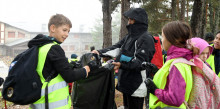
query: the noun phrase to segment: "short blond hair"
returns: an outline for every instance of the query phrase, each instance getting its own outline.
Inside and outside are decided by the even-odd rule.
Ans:
[[[56,25],[54,26],[58,27],[62,25],[69,25],[70,28],[72,28],[72,24],[70,20],[65,16],[62,14],[58,14],[51,16],[51,17],[48,24],[48,29],[50,32],[50,26],[52,25]]]

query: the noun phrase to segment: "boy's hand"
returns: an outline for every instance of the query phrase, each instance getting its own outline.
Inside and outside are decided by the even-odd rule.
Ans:
[[[88,64],[89,68],[90,68],[90,72],[92,72],[94,70],[99,68],[99,66],[96,61],[92,60],[94,61],[90,61]]]

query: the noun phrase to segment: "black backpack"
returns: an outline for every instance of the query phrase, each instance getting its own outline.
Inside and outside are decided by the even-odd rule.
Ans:
[[[13,102],[16,104],[19,104],[24,105],[32,103],[40,99],[41,95],[41,90],[42,84],[39,76],[36,70],[38,63],[38,46],[33,46],[15,57],[15,58],[12,62],[9,69],[9,73],[3,85],[2,95],[5,100]]]

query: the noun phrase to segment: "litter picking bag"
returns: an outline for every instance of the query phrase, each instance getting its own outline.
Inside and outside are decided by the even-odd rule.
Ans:
[[[114,100],[115,89],[114,74],[114,69],[113,71],[114,65],[110,64],[106,64],[105,66],[102,66],[98,69],[92,72],[90,72],[87,78],[74,82],[74,88],[73,86],[72,96],[73,108],[76,109],[116,109],[116,106]],[[86,54],[82,56],[80,60],[83,67],[87,62],[88,64],[88,60],[92,57],[91,54]]]

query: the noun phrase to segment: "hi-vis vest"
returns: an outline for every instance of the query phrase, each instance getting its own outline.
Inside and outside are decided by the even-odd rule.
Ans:
[[[185,101],[187,102],[189,98],[193,83],[193,79],[192,75],[191,66],[183,63],[178,63],[174,64],[180,72],[186,83]],[[168,74],[169,76],[169,68],[171,64],[175,59],[173,59],[166,61],[166,62],[163,66],[155,75],[153,80],[156,85],[159,89],[164,89],[166,85],[167,79]],[[151,94],[150,95],[149,104],[150,108],[154,109],[154,108],[158,107],[165,108],[163,107],[168,107],[179,108],[186,109],[186,106],[183,102],[179,107],[171,106],[167,105],[160,101],[159,100],[155,95]]]
[[[218,74],[219,79],[220,77],[220,72],[217,73],[215,70],[215,62],[214,55],[211,54],[207,60],[206,61],[211,67],[213,71],[217,74]]]
[[[68,59],[69,64],[72,60],[73,61],[75,62],[79,60],[77,59]]]
[[[40,77],[41,81],[43,84],[41,92],[41,97],[39,100],[32,104],[30,104],[30,108],[37,109],[45,109],[45,90],[47,83],[48,85],[48,99],[49,109],[70,109],[71,105],[71,98],[70,100],[68,85],[61,76],[60,74],[59,74],[48,83],[49,82],[45,82],[45,78],[44,78],[42,73],[44,66],[47,54],[51,47],[53,45],[58,44],[54,42],[54,43],[47,44],[39,48],[39,52],[38,61],[37,71]]]
[[[215,70],[215,59],[214,58],[215,56],[211,54],[207,60],[206,61],[211,67],[213,71],[217,74],[218,74],[218,77],[220,77],[220,72],[217,73]],[[212,43],[210,46],[213,46],[214,47]]]

